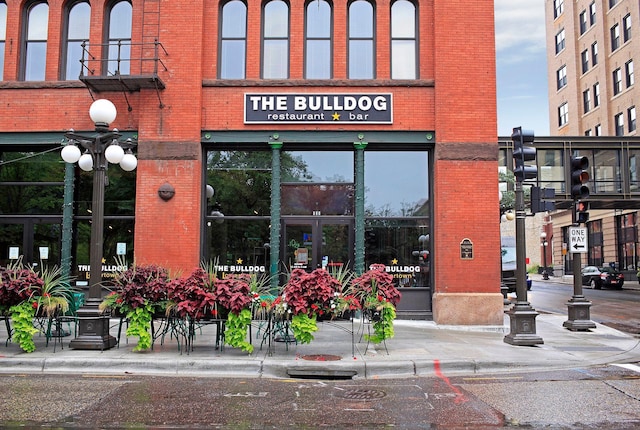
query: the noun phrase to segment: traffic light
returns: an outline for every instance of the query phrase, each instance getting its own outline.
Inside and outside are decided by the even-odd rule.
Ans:
[[[575,217],[576,223],[585,223],[589,221],[589,216],[588,209],[589,211],[589,206],[588,202],[580,201],[575,202]]]
[[[536,157],[536,149],[527,145],[533,144],[534,138],[534,132],[529,130],[524,130],[520,127],[513,128],[512,139],[514,147],[513,152],[513,156],[515,164],[514,173],[516,180],[519,182],[529,179],[535,179],[537,176],[537,167],[534,165],[526,165],[525,162],[530,161],[535,161]]]
[[[555,201],[549,201],[555,199],[555,188],[541,188],[536,186],[532,186],[530,195],[531,201],[531,211],[533,214],[543,212],[551,211],[555,210]]]
[[[589,188],[584,184],[588,182],[590,176],[587,170],[589,166],[589,162],[586,156],[571,157],[571,195],[574,200],[579,200],[588,198],[590,194]]]

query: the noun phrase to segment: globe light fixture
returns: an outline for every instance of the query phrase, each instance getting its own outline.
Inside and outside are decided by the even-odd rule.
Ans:
[[[78,310],[79,323],[77,337],[71,341],[71,348],[78,349],[102,350],[112,348],[116,343],[115,338],[109,334],[109,316],[102,313],[98,307],[102,300],[102,270],[104,231],[104,207],[107,164],[120,164],[122,170],[131,171],[137,167],[137,160],[131,149],[137,145],[130,138],[123,142],[119,140],[121,135],[117,129],[109,130],[109,125],[117,118],[117,111],[112,101],[100,99],[93,102],[89,110],[89,115],[95,126],[95,133],[85,134],[77,133],[72,129],[64,135],[68,141],[61,151],[61,158],[68,163],[78,163],[79,168],[85,171],[93,171],[93,179],[91,215],[91,231],[89,281],[89,289],[88,296],[82,308]]]

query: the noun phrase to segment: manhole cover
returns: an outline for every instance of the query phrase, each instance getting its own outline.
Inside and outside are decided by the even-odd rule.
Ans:
[[[378,389],[358,388],[356,389],[349,389],[336,392],[335,395],[337,397],[354,400],[374,400],[383,398],[386,396],[386,392]]]
[[[303,355],[301,358],[305,360],[312,361],[334,361],[341,360],[341,356],[324,354],[314,354],[312,355]]]

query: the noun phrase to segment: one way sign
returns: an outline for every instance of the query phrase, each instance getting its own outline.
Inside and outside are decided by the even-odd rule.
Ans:
[[[586,253],[588,248],[588,242],[587,227],[569,227],[570,247],[570,253]]]

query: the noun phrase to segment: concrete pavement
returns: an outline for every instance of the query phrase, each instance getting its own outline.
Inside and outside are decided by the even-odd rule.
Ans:
[[[590,331],[571,332],[561,326],[568,316],[555,314],[541,314],[536,317],[536,333],[545,343],[535,346],[514,346],[504,342],[505,335],[509,333],[510,321],[506,315],[503,326],[442,326],[430,321],[395,320],[395,336],[384,343],[376,345],[368,344],[361,335],[370,327],[359,320],[353,322],[319,323],[319,330],[310,344],[301,344],[263,341],[264,330],[255,325],[252,329],[252,342],[256,349],[251,355],[232,347],[215,349],[216,326],[208,324],[197,331],[192,351],[179,350],[177,341],[169,335],[155,341],[153,351],[133,352],[136,339],[122,337],[119,347],[103,351],[73,350],[69,348],[70,335],[46,346],[44,336],[36,335],[36,352],[24,354],[17,344],[0,345],[0,373],[77,373],[114,375],[151,374],[190,376],[279,377],[339,377],[372,378],[425,376],[440,376],[444,374],[477,374],[516,371],[546,370],[609,364],[640,362],[640,339],[599,324]],[[0,341],[6,339],[6,330],[3,323],[0,327]],[[111,334],[117,336],[117,320],[112,320]]]

